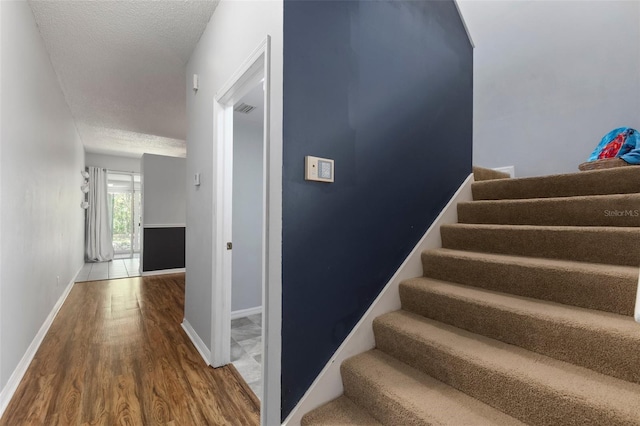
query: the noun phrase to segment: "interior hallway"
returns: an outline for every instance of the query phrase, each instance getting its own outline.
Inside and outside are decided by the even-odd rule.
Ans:
[[[259,425],[259,402],[232,365],[216,369],[208,368],[180,326],[183,317],[185,276],[181,274],[76,283],[52,325],[0,422],[0,426],[28,425],[87,424],[113,425],[118,424],[144,425],[159,424],[184,425],[205,425],[224,424]]]

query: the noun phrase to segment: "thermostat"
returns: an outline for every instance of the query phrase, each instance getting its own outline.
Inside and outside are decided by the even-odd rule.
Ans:
[[[322,158],[311,156],[305,156],[305,180],[325,182],[334,182],[334,160],[330,159]]]

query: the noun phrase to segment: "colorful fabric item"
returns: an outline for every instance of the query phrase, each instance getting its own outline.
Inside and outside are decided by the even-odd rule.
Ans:
[[[626,127],[622,127],[613,130],[603,137],[599,144],[592,153],[588,161],[595,161],[600,159],[619,158],[630,164],[636,165],[640,164],[640,135],[637,130]]]

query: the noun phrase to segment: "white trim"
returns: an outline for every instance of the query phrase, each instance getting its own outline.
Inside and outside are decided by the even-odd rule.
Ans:
[[[343,392],[343,388],[340,367],[343,361],[348,358],[376,347],[372,326],[373,320],[380,315],[397,310],[401,308],[398,286],[402,280],[423,275],[421,254],[424,250],[442,247],[440,232],[441,224],[457,223],[457,206],[459,202],[472,200],[471,187],[474,174],[470,174],[461,185],[393,276],[363,316],[337,350],[314,381],[303,397],[282,424],[288,426],[298,426],[304,414],[325,403],[340,396]]]
[[[232,320],[249,316],[262,313],[262,306],[258,306],[256,307],[233,311],[231,313],[231,320]]]
[[[639,277],[635,305],[634,318],[636,322],[640,323],[640,275]]]
[[[145,271],[141,273],[141,276],[145,277],[146,276],[151,276],[166,275],[171,274],[184,273],[186,272],[186,268],[175,268],[171,269],[158,270],[150,271]]]
[[[2,198],[1,194],[2,190],[2,179],[1,177],[2,173],[0,173],[0,229],[2,228]],[[0,328],[0,369],[2,366],[2,354],[4,346],[2,344],[2,337],[1,326]],[[6,405],[3,403],[2,392],[0,392],[0,418]],[[2,275],[2,254],[1,243],[0,246],[0,278]],[[2,290],[0,287],[0,318],[2,318]],[[2,164],[1,160],[2,156],[2,146],[5,145],[1,142],[2,137],[0,133],[0,164]],[[2,129],[2,108],[1,106],[2,102],[0,102],[0,129]],[[2,81],[2,65],[1,54],[0,57],[0,81]],[[0,4],[0,27],[2,24],[2,7]],[[2,46],[2,32],[0,28],[0,46]],[[2,88],[0,83],[0,99],[2,99]],[[0,231],[0,242],[2,242],[1,233]]]
[[[515,167],[513,166],[503,166],[505,167],[501,167],[493,168],[493,170],[509,174],[511,178],[515,178]]]
[[[265,175],[264,190],[263,246],[264,262],[262,305],[263,305],[262,328],[263,353],[262,358],[262,389],[261,426],[281,424],[281,339],[282,305],[282,187],[283,151],[282,120],[282,61],[276,61],[273,65],[271,60],[272,50],[270,37],[268,35],[265,48],[264,85],[264,135],[264,171]],[[282,46],[280,41],[278,45],[277,57],[281,58]],[[275,70],[276,79],[272,77],[272,65]],[[273,90],[276,95],[272,101],[271,94]]]
[[[144,224],[143,227],[144,229],[151,228],[177,228],[182,227],[186,228],[186,224],[184,223],[180,223],[182,224]]]
[[[17,388],[24,376],[27,370],[60,309],[68,296],[75,282],[76,278],[82,269],[81,267],[72,278],[47,317],[29,346],[4,387],[0,393],[0,417],[2,416]]]
[[[209,360],[210,358],[210,352],[206,345],[187,320],[185,317],[181,325],[183,329],[196,349],[203,359],[207,366],[211,365]]]
[[[264,72],[264,57],[267,47],[270,43],[270,37],[266,36],[260,43],[216,94],[215,101],[220,104],[232,104],[239,100],[249,92],[254,87],[259,83],[263,76]]]
[[[469,41],[473,49],[474,47],[475,49],[475,44],[473,40],[467,24],[459,6],[459,1],[461,0],[454,0],[454,3],[459,15],[467,35]]]

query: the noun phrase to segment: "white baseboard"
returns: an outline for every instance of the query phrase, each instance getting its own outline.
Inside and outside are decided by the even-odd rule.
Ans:
[[[262,313],[262,306],[257,306],[257,307],[240,310],[232,311],[231,314],[231,318],[232,320],[248,316]]]
[[[340,346],[291,413],[284,422],[283,426],[299,426],[303,415],[325,403],[340,396],[343,392],[342,379],[340,373],[340,366],[345,359],[376,347],[372,325],[373,320],[380,315],[401,309],[398,286],[402,280],[423,275],[421,254],[424,250],[442,247],[440,231],[441,224],[457,223],[457,202],[472,201],[471,186],[473,179],[472,173],[462,184],[399,268],[367,311]]]
[[[183,329],[207,365],[211,365],[210,360],[211,353],[205,344],[187,320],[183,318],[182,327]]]
[[[515,167],[513,166],[507,166],[503,167],[493,168],[493,170],[509,174],[511,178],[515,178]]]
[[[72,278],[54,306],[18,364],[4,387],[0,393],[0,416],[1,418],[33,359],[60,309],[65,301],[73,286],[78,275],[82,269],[81,267]]]
[[[636,322],[640,323],[640,275],[639,277],[637,291],[635,306],[634,314],[634,318]]]
[[[141,273],[141,276],[151,276],[162,275],[171,274],[184,273],[186,272],[186,268],[176,268],[172,269],[159,270],[149,271],[145,271]]]

